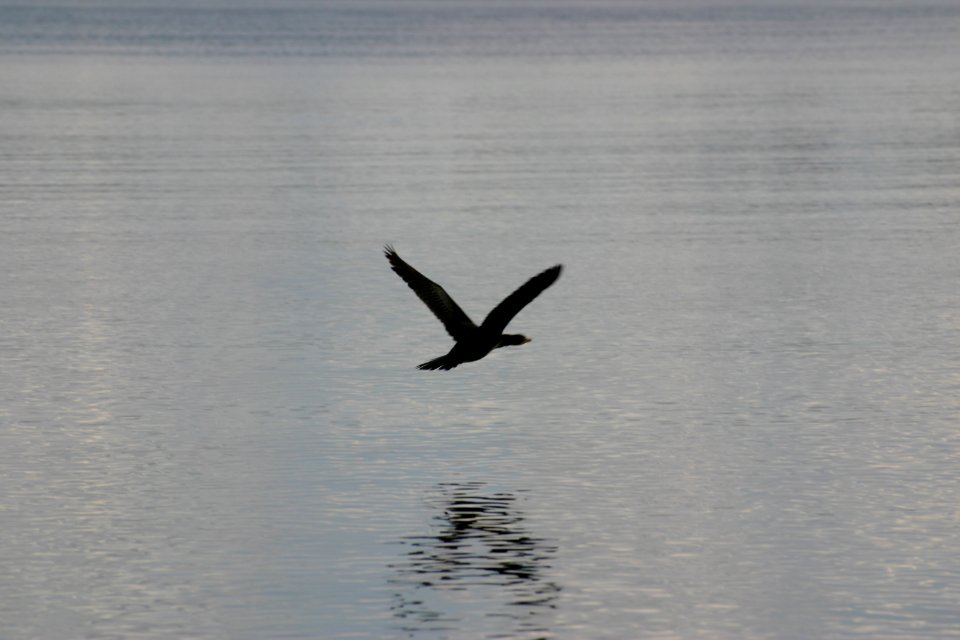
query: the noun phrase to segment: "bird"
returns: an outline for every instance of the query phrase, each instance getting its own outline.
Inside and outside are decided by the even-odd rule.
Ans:
[[[384,246],[384,253],[393,271],[399,275],[441,322],[455,342],[454,346],[447,354],[420,364],[417,368],[423,370],[450,370],[463,363],[476,361],[481,359],[497,348],[528,343],[532,339],[520,334],[505,334],[504,330],[515,315],[558,279],[563,268],[560,263],[534,276],[508,296],[491,311],[480,325],[476,325],[441,286],[420,273],[401,258],[390,244]]]

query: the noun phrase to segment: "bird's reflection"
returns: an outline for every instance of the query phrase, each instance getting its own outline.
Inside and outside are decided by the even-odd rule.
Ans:
[[[546,576],[557,547],[530,533],[524,524],[524,516],[517,510],[515,494],[505,492],[490,492],[484,482],[441,484],[428,502],[437,509],[435,531],[430,535],[406,537],[401,542],[409,548],[401,561],[393,565],[394,615],[402,621],[402,628],[413,636],[418,632],[470,630],[474,633],[488,628],[490,636],[539,638],[549,636],[546,614],[554,608],[560,588]]]

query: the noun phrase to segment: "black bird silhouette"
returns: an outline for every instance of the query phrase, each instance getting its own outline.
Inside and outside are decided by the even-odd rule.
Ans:
[[[542,292],[556,281],[562,270],[562,265],[556,265],[533,277],[497,305],[487,316],[479,327],[473,322],[441,286],[427,278],[403,260],[390,245],[386,245],[384,252],[392,268],[439,319],[455,342],[453,348],[445,355],[418,365],[419,369],[452,369],[460,364],[479,360],[496,348],[511,345],[519,345],[532,341],[525,336],[517,334],[503,334],[504,330],[513,317]]]

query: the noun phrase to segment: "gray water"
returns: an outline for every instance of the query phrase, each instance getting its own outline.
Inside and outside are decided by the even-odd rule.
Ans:
[[[954,2],[583,3],[378,2],[172,3],[116,1],[0,5],[0,532],[0,638],[131,638],[960,638],[960,9]],[[476,321],[515,287],[551,264],[564,263],[564,275],[510,324],[534,340],[449,372],[417,372],[415,365],[449,350],[448,335],[381,257],[384,242],[449,291]]]

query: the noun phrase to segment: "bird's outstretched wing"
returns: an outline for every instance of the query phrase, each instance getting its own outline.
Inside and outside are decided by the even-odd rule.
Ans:
[[[562,265],[556,265],[533,277],[511,294],[494,308],[487,316],[481,326],[484,331],[497,334],[501,334],[514,316],[557,280],[562,270]]]
[[[392,268],[408,285],[436,316],[443,324],[447,331],[453,339],[458,341],[467,336],[478,328],[473,322],[441,286],[427,278],[403,260],[390,245],[385,245],[384,252]]]

